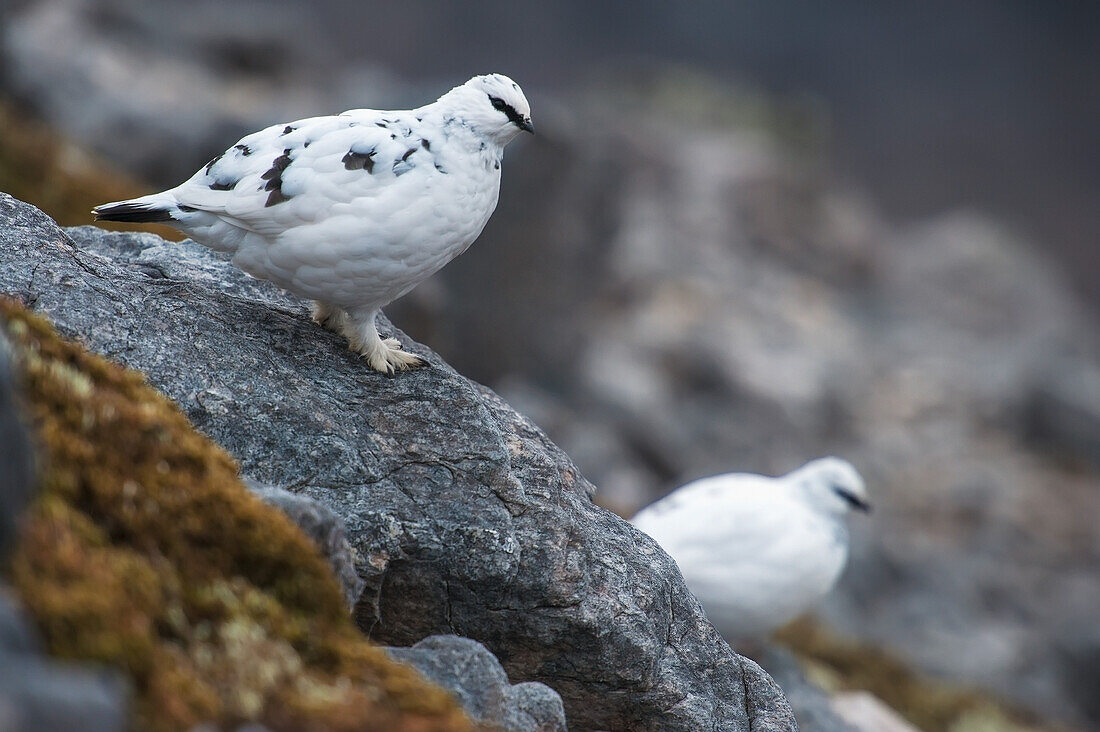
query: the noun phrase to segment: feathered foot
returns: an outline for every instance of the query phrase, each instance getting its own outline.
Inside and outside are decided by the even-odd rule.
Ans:
[[[325,328],[334,332],[342,334],[347,325],[348,315],[346,311],[342,308],[319,301],[314,301],[313,306],[313,320]]]
[[[344,335],[348,339],[350,349],[358,353],[366,359],[371,368],[382,373],[391,374],[399,370],[405,370],[425,365],[425,361],[417,355],[401,350],[401,344],[394,338],[381,339],[375,325],[376,310],[365,312],[346,311],[340,308],[332,307],[318,303],[313,316],[324,326]]]

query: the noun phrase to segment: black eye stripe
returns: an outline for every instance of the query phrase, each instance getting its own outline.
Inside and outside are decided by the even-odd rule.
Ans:
[[[868,511],[870,506],[866,501],[847,490],[839,487],[834,487],[834,492],[837,494],[853,508],[864,511]]]
[[[512,105],[497,97],[489,95],[489,100],[494,108],[504,113],[510,121],[521,127],[525,125],[522,117],[515,109]]]

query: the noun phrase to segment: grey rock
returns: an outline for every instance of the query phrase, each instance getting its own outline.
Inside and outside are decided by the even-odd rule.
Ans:
[[[648,538],[590,500],[594,488],[545,434],[489,390],[458,375],[435,354],[398,332],[396,336],[427,361],[428,367],[388,378],[365,369],[340,339],[311,323],[303,304],[245,276],[200,246],[83,228],[63,232],[41,211],[0,195],[0,289],[17,294],[94,351],[146,373],[151,383],[177,401],[201,430],[228,449],[254,479],[291,488],[327,504],[345,521],[366,589],[356,608],[357,621],[377,642],[405,646],[437,633],[475,637],[499,658],[510,679],[546,683],[561,695],[570,724],[579,729],[790,729],[795,725],[773,682],[736,656],[707,621],[671,559]]]
[[[9,345],[0,326],[0,558],[13,543],[18,527],[18,519],[34,489],[33,465],[31,448],[15,397],[16,390],[9,361]]]
[[[42,650],[40,639],[16,601],[12,598],[10,589],[5,585],[0,585],[0,654],[25,656],[41,654]]]
[[[1095,467],[1100,467],[1100,367],[1083,359],[1062,358],[1055,360],[1037,373],[1033,385],[1022,405],[1022,413],[1018,419],[1023,437],[1041,449],[1052,452],[1057,457],[1083,460]]]
[[[812,683],[804,674],[796,658],[789,652],[773,644],[764,644],[754,656],[760,664],[782,689],[784,694],[792,709],[801,732],[853,732],[852,728],[833,710],[828,693]]]
[[[500,663],[482,644],[470,639],[451,635],[440,635],[423,639],[410,648],[386,648],[393,658],[411,665],[435,683],[452,691],[472,718],[510,732],[564,732],[567,728],[561,697],[546,685],[536,682],[528,682],[512,685]]]
[[[127,729],[129,689],[123,678],[117,673],[81,665],[56,662],[39,654],[39,640],[20,609],[8,598],[6,588],[0,585],[0,729],[10,732],[66,732],[77,729],[93,732],[109,732]]]
[[[365,584],[355,571],[355,554],[347,539],[344,522],[329,508],[315,499],[303,495],[291,493],[285,489],[260,483],[247,477],[243,482],[263,501],[280,509],[311,539],[317,544],[323,555],[329,562],[343,590],[349,609],[353,609],[361,596]]]
[[[750,700],[749,714],[753,719],[752,732],[782,732],[792,729],[799,729],[789,701],[776,683],[760,666],[750,659],[743,657],[739,657],[746,697]]]

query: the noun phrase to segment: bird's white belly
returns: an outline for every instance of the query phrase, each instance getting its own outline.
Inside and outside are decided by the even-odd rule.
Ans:
[[[829,591],[843,569],[847,556],[846,546],[822,535],[819,541],[811,534],[800,551],[774,553],[766,557],[729,557],[726,561],[692,562],[682,566],[687,583],[702,604],[707,615],[720,629],[734,636],[757,636],[785,623],[808,609]]]
[[[391,191],[384,197],[354,199],[345,203],[337,203],[311,221],[304,220],[273,237],[248,234],[233,257],[235,264],[255,276],[272,281],[296,295],[348,308],[378,308],[404,294],[467,249],[483,229],[496,206],[500,175],[484,176],[482,180],[459,176],[435,175],[419,190]]]

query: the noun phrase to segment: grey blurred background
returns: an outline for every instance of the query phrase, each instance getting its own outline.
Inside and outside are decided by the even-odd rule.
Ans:
[[[509,146],[499,209],[474,248],[386,312],[398,326],[437,349],[462,372],[497,389],[565,448],[600,489],[600,501],[625,515],[691,478],[732,469],[780,473],[827,452],[849,457],[867,477],[878,511],[854,527],[853,563],[818,617],[840,632],[878,644],[941,680],[982,686],[1058,722],[1100,725],[1100,360],[1097,337],[1100,218],[1100,9],[1091,3],[992,2],[861,3],[857,2],[502,2],[168,2],[164,0],[44,0],[0,3],[0,96],[17,111],[153,188],[172,186],[245,133],[269,124],[358,106],[403,107],[423,104],[476,73],[505,72],[525,87],[539,134]]]

